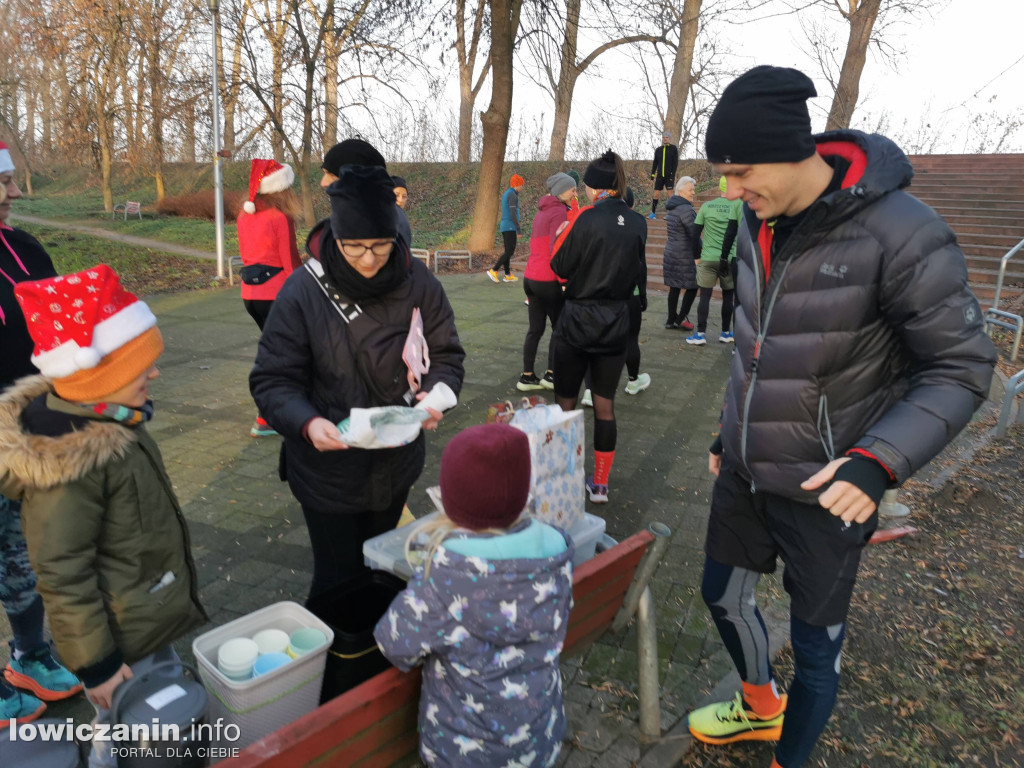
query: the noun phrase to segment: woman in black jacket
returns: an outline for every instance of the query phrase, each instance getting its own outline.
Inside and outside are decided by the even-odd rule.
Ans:
[[[610,150],[589,164],[583,179],[587,195],[594,205],[582,211],[575,221],[551,262],[552,271],[566,280],[565,304],[553,336],[555,395],[563,411],[574,408],[588,365],[592,379],[591,389],[595,415],[594,438],[595,470],[586,480],[591,502],[600,503],[608,501],[608,477],[614,458],[617,428],[614,413],[614,397],[625,361],[630,326],[628,304],[634,290],[638,290],[641,310],[647,309],[645,248],[648,227],[642,216],[629,208],[622,198],[627,189],[622,159]]]
[[[420,261],[409,257],[408,243],[398,233],[393,183],[383,168],[352,166],[326,190],[331,199],[331,217],[315,226],[306,243],[311,262],[288,278],[264,327],[250,381],[251,392],[264,417],[284,438],[280,471],[302,507],[313,549],[314,569],[311,598],[363,570],[362,542],[395,527],[412,485],[422,471],[425,451],[423,433],[406,446],[368,450],[344,445],[337,426],[353,408],[412,404],[431,412],[423,427],[434,430],[444,409],[453,406],[462,385],[464,353],[454,323],[454,314],[441,286]],[[412,386],[402,352],[416,308],[422,320],[424,341],[429,350],[429,370],[422,375],[418,388]]]

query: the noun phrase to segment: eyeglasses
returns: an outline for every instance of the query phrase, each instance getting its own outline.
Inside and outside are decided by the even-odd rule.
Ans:
[[[361,257],[369,250],[376,256],[381,257],[388,256],[391,252],[394,245],[394,241],[390,241],[385,243],[377,243],[371,246],[354,243],[342,243],[341,247],[344,255],[350,258],[357,259]]]

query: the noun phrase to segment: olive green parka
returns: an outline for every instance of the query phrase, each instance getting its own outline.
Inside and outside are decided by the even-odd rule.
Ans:
[[[157,447],[143,425],[130,427],[106,417],[71,407],[54,396],[49,381],[40,375],[21,379],[0,395],[0,494],[22,501],[22,524],[32,564],[61,659],[91,688],[106,681],[125,663],[133,664],[208,620],[198,600],[195,566],[191,556],[188,529]]]

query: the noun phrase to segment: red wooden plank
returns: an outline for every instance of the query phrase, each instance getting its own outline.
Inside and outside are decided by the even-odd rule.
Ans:
[[[418,744],[417,719],[420,678],[419,669],[406,674],[391,668],[241,751],[237,758],[219,763],[218,768],[290,768],[313,763],[326,766],[338,764],[343,755],[346,764],[369,768],[390,765],[413,754]],[[574,591],[577,606],[571,615],[566,647],[567,653],[580,650],[602,634],[617,613],[634,572],[653,536],[649,531],[642,531],[590,560],[575,570]]]
[[[633,577],[632,572],[625,572],[617,577],[612,583],[603,585],[601,589],[593,591],[586,598],[576,601],[569,618],[569,627],[571,632],[573,625],[587,620],[592,614],[604,610],[607,605],[611,604],[618,608],[622,603]]]
[[[376,722],[386,717],[406,702],[418,700],[421,673],[417,669],[407,674],[391,668],[323,705],[294,722],[272,733],[243,750],[237,758],[231,759],[230,768],[248,768],[258,766],[262,768],[293,768],[307,763]],[[227,761],[223,761],[222,767],[228,768]]]
[[[631,557],[637,549],[641,554],[655,537],[650,531],[645,530],[635,534],[612,548],[595,556],[574,570],[574,589],[576,584],[584,581],[606,567],[612,566],[618,559]]]
[[[570,655],[582,649],[577,648],[579,640],[599,630],[602,634],[612,623],[621,605],[621,601],[617,603],[609,603],[603,609],[584,620],[570,625],[564,647],[565,652]]]

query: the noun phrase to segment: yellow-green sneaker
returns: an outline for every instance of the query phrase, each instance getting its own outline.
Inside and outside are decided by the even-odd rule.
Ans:
[[[753,740],[773,741],[780,739],[787,700],[786,694],[781,696],[782,705],[779,714],[772,718],[763,719],[745,707],[741,693],[737,692],[734,699],[705,706],[690,713],[688,720],[689,729],[694,738],[706,743],[718,745],[740,741]]]

